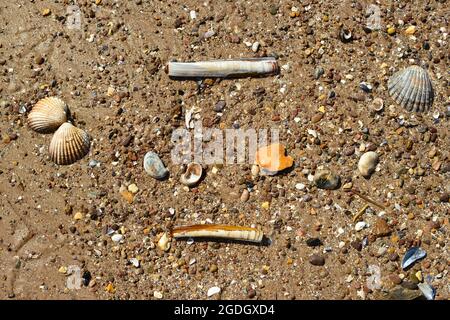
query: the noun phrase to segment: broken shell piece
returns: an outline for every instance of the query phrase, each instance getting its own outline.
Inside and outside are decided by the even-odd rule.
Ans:
[[[361,157],[358,163],[358,169],[362,176],[366,178],[369,178],[374,171],[378,162],[378,154],[372,151],[371,151],[364,153]]]
[[[326,170],[321,170],[317,171],[315,175],[313,180],[316,186],[321,189],[334,190],[339,188],[341,183],[340,182],[340,177],[329,170],[325,169]]]
[[[207,292],[207,296],[210,297],[216,294],[218,294],[222,291],[221,290],[219,287],[215,286],[210,288],[209,288]]]
[[[388,81],[388,87],[389,93],[396,102],[409,111],[420,112],[428,110],[432,106],[434,95],[431,80],[426,70],[416,65],[409,67],[394,74]]]
[[[402,261],[402,269],[404,270],[406,269],[417,261],[426,257],[427,254],[426,251],[419,247],[412,247],[406,252]]]
[[[373,111],[378,112],[382,111],[384,107],[384,103],[383,99],[379,98],[375,98],[372,102],[371,104],[371,108]]]
[[[168,67],[168,73],[170,77],[181,78],[213,78],[217,77],[221,78],[237,76],[258,75],[269,75],[278,73],[279,69],[275,58],[269,57],[263,58],[253,58],[233,60],[216,60],[196,62],[169,62]]]
[[[90,144],[90,137],[85,131],[76,127],[70,123],[66,122],[59,127],[52,138],[49,148],[49,153],[53,162],[60,165],[69,165],[81,159],[89,152]]]
[[[339,37],[342,42],[347,43],[345,42],[350,42],[352,39],[352,32],[346,28],[344,27],[342,27],[339,32]]]
[[[256,152],[255,163],[261,168],[260,175],[274,175],[281,171],[286,169],[292,167],[294,161],[292,157],[286,155],[286,150],[285,146],[278,143],[276,143],[258,149],[257,154]]]
[[[162,161],[156,153],[149,151],[151,152],[147,152],[144,158],[143,165],[146,172],[152,177],[156,179],[161,180],[165,178],[168,174],[169,172],[164,165]]]
[[[186,171],[185,173],[181,175],[180,182],[185,185],[190,187],[195,185],[200,181],[203,172],[202,167],[200,164],[193,162],[187,165]]]
[[[61,125],[67,121],[68,113],[69,113],[67,105],[60,99],[56,97],[46,97],[46,98],[39,100],[35,105],[28,116],[28,124],[31,129],[37,132],[42,133],[48,133],[53,132],[58,129]]]
[[[164,233],[161,237],[158,242],[158,247],[163,251],[167,251],[169,250],[171,245],[170,243],[170,239],[167,234],[168,233]]]
[[[417,285],[420,290],[427,300],[433,300],[435,299],[436,291],[432,286],[427,283],[420,283]]]
[[[176,239],[181,238],[189,238],[200,237],[217,238],[237,240],[247,241],[254,242],[261,242],[263,238],[263,233],[259,230],[254,228],[237,226],[219,225],[210,224],[208,225],[193,225],[189,226],[175,227],[172,232],[172,236]]]

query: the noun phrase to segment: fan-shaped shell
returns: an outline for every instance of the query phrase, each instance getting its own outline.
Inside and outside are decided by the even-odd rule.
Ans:
[[[70,123],[66,122],[60,126],[58,130],[55,133],[51,141],[49,148],[50,157],[56,164],[65,165],[71,164],[84,157],[88,153],[90,146],[90,137],[85,131],[76,127]]]
[[[56,97],[47,97],[42,99],[37,102],[28,116],[28,124],[31,129],[40,133],[49,133],[54,131],[58,129],[58,127],[67,121],[68,111],[67,105],[60,99]]]
[[[395,101],[409,111],[420,112],[428,110],[432,106],[434,95],[431,80],[426,70],[418,66],[411,66],[394,74],[388,81],[388,87],[389,93]]]

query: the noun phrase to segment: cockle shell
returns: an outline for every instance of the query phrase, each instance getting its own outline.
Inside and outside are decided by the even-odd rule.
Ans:
[[[156,179],[161,180],[163,179],[167,176],[169,172],[164,165],[162,161],[156,153],[150,151],[145,154],[144,158],[143,165],[146,172],[152,177]]]
[[[190,187],[196,185],[200,180],[202,176],[203,171],[202,166],[198,163],[193,162],[188,164],[185,173],[181,174],[180,182],[185,185]]]
[[[85,131],[76,127],[67,121],[59,127],[52,138],[49,148],[50,157],[56,164],[65,165],[71,164],[84,157],[89,152],[90,144],[90,137]]]
[[[291,156],[286,156],[286,150],[285,146],[278,143],[276,143],[258,149],[255,159],[255,163],[261,168],[261,175],[274,175],[281,171],[286,169],[292,167],[294,161]]]
[[[61,125],[67,121],[68,113],[68,108],[66,104],[60,99],[56,97],[47,97],[38,101],[32,109],[28,116],[28,124],[31,129],[37,132],[42,133],[48,133],[53,132],[58,129]]]
[[[358,163],[358,169],[362,176],[366,178],[369,178],[374,171],[378,162],[378,154],[372,151],[371,151],[364,153],[361,157]]]
[[[426,70],[418,66],[411,66],[394,74],[388,81],[388,87],[389,93],[395,101],[409,111],[420,112],[428,110],[431,106],[433,102],[434,94],[430,78]]]

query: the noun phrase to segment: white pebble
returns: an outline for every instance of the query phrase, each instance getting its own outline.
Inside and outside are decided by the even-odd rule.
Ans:
[[[363,221],[361,221],[355,224],[355,231],[360,231],[366,227],[368,225]]]
[[[132,265],[137,268],[140,266],[140,263],[138,259],[136,258],[132,258],[129,260]]]
[[[111,237],[112,241],[116,242],[119,242],[123,240],[123,235],[119,234],[115,234]]]
[[[297,183],[295,186],[296,189],[299,190],[303,190],[305,187],[305,185],[301,183]]]
[[[192,10],[190,12],[190,19],[193,20],[197,18],[197,16],[196,11]]]
[[[252,51],[256,53],[258,50],[260,45],[259,42],[254,42],[252,45]]]

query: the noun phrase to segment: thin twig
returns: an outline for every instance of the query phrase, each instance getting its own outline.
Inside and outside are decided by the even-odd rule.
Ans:
[[[386,207],[383,205],[371,199],[355,190],[352,190],[353,193],[357,195],[361,198],[370,203],[378,207],[383,210],[386,210]]]
[[[366,204],[358,211],[358,213],[354,215],[353,220],[353,222],[356,222],[363,214],[369,206],[370,205]]]

